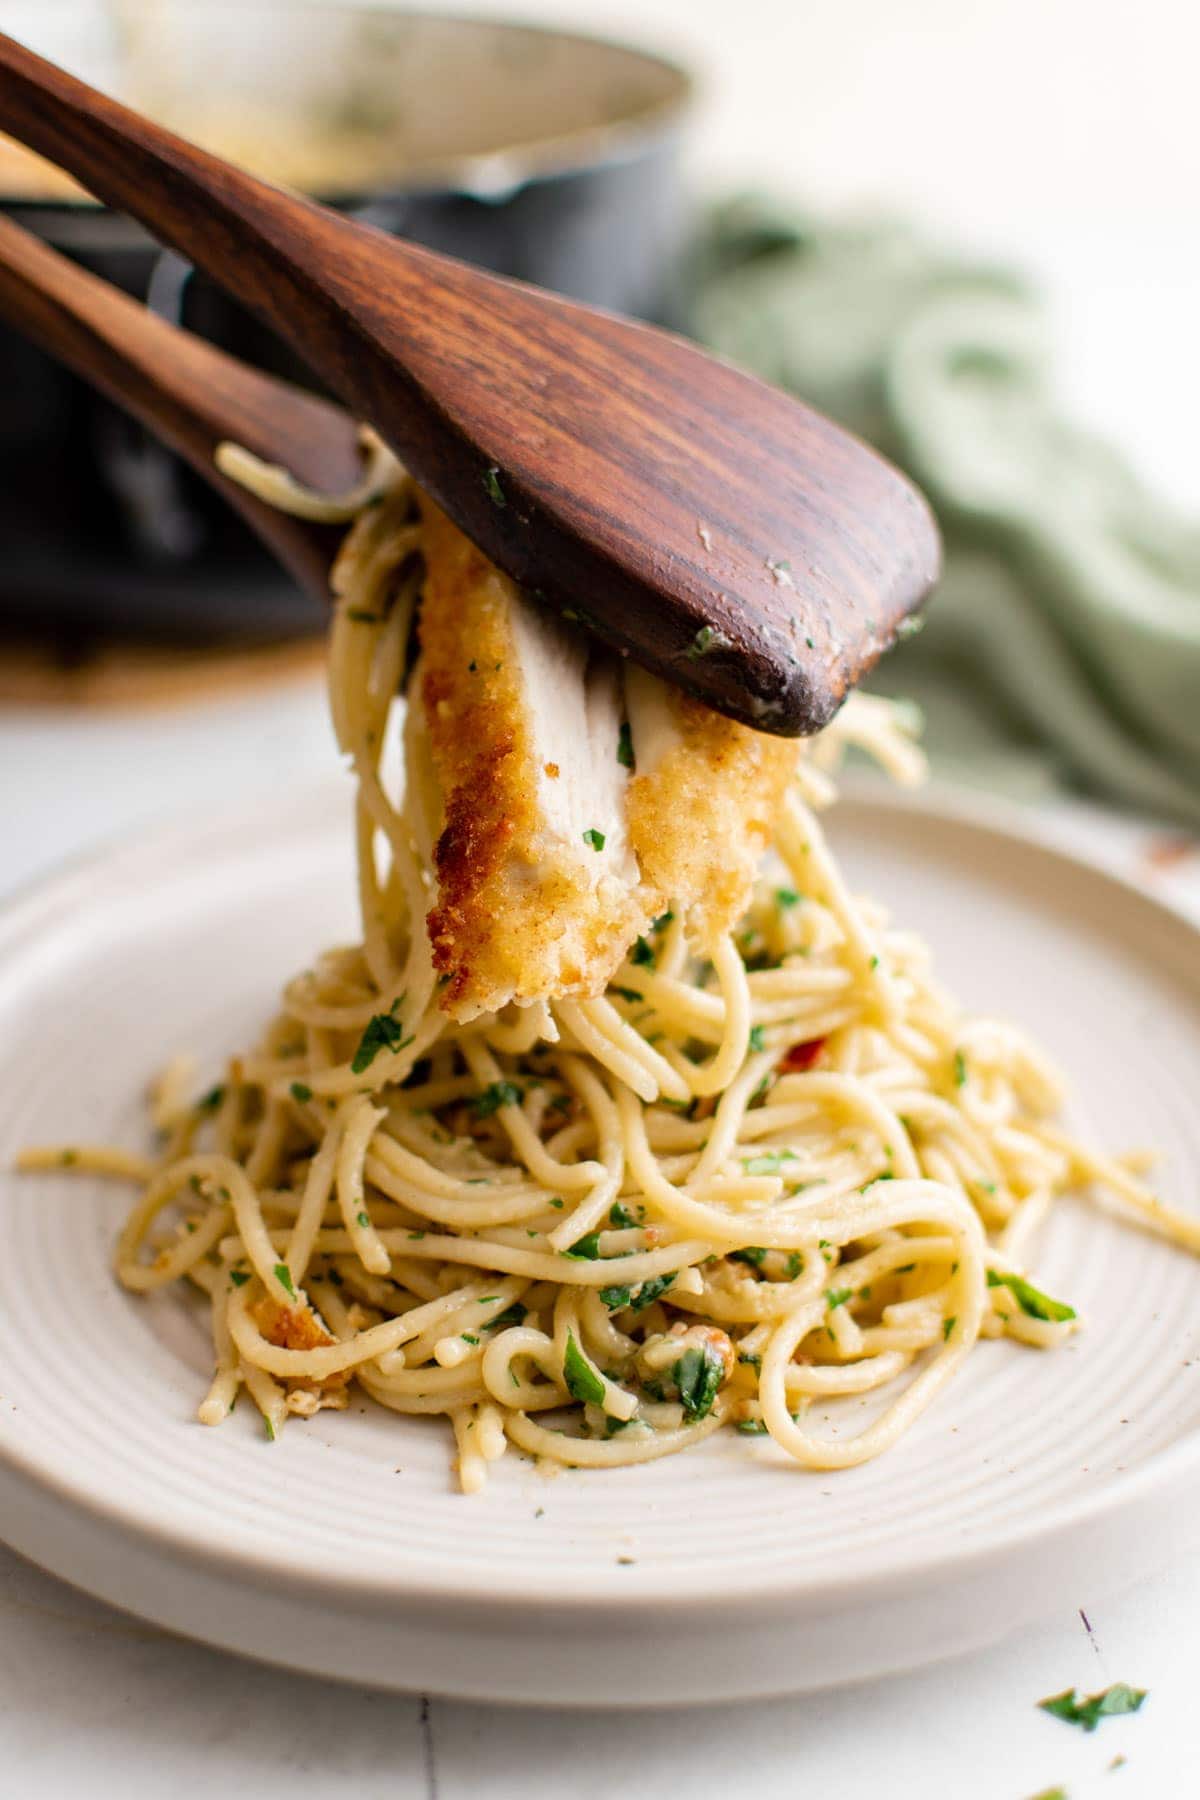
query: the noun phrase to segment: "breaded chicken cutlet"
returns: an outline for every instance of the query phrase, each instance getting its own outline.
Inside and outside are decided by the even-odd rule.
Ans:
[[[420,656],[410,684],[406,750],[414,810],[438,887],[428,924],[443,1008],[460,1021],[507,1004],[600,993],[633,941],[668,907],[677,910],[702,946],[730,926],[744,908],[800,750],[796,742],[763,735],[724,717],[615,656],[529,600],[429,500],[422,500],[426,570],[419,626]]]

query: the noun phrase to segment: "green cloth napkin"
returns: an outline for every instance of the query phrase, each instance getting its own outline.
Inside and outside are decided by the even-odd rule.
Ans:
[[[913,696],[926,710],[930,753],[948,772],[1029,796],[1066,781],[1139,807],[1200,823],[1200,530],[1154,498],[1110,449],[1064,419],[1055,408],[1044,314],[1033,292],[1018,276],[939,251],[901,224],[823,223],[758,198],[725,205],[711,218],[694,267],[692,330],[703,342],[800,395],[872,442],[912,475],[935,506],[946,544],[945,576],[929,607],[927,628],[886,658],[871,686]]]

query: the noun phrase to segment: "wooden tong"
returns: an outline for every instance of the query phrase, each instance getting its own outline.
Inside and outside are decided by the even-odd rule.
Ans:
[[[600,638],[732,716],[784,736],[820,729],[925,597],[939,570],[937,528],[916,489],[874,452],[809,408],[677,338],[409,245],[265,183],[173,136],[0,35],[0,126],[146,225],[285,336],[354,416],[370,420],[420,482],[487,554],[542,602],[583,620]],[[183,452],[224,491],[289,566],[312,581],[313,534],[231,488],[203,461],[217,438],[230,437],[320,486],[343,487],[354,441],[348,417],[190,340],[77,272],[50,267],[45,249],[9,256],[13,227],[5,227],[3,295],[14,317]]]

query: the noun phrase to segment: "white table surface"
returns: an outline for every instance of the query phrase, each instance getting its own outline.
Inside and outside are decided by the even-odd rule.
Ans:
[[[1200,1556],[1115,1597],[1112,1570],[1036,1631],[950,1665],[822,1696],[695,1713],[551,1714],[382,1696],[274,1671],[168,1637],[74,1591],[0,1548],[0,1797],[256,1796],[254,1800],[520,1794],[526,1800],[660,1793],[696,1796],[836,1794],[842,1800],[1021,1800],[1057,1785],[1079,1798],[1196,1794],[1194,1686],[1200,1659]],[[561,17],[696,51],[707,65],[712,106],[693,161],[703,176],[765,178],[821,198],[883,198],[945,222],[947,233],[1015,247],[1038,264],[1062,321],[1064,387],[1083,414],[1119,431],[1144,467],[1186,502],[1197,497],[1192,420],[1181,379],[1200,302],[1193,75],[1179,0],[1142,0],[1134,30],[1126,7],[1104,0],[926,0],[899,8],[890,0],[744,0],[733,30],[727,0],[547,0],[477,0],[477,9]],[[0,713],[0,892],[11,891],[62,859],[142,823],[326,773],[333,749],[316,684],[303,682],[265,701],[212,703],[171,713],[73,716],[37,711]],[[1062,835],[1165,891],[1200,918],[1200,853],[1158,871],[1144,857],[1162,828],[1071,804],[1042,813]],[[1143,1712],[1087,1736],[1037,1712],[1036,1700],[1072,1684],[1091,1691],[1120,1679],[1151,1690]]]

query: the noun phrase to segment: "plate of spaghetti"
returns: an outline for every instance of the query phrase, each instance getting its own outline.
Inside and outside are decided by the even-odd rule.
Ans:
[[[1200,935],[1158,903],[1033,837],[1020,817],[922,796],[915,719],[891,702],[854,695],[829,730],[802,746],[759,736],[594,650],[571,618],[548,618],[498,574],[374,444],[362,491],[334,505],[229,449],[227,469],[284,505],[346,519],[330,645],[330,706],[348,779],[248,816],[222,811],[73,871],[10,909],[0,927],[0,1138],[7,1168],[0,1200],[0,1497],[6,1538],[69,1580],[184,1633],[299,1668],[394,1687],[544,1703],[694,1702],[815,1687],[957,1652],[1036,1617],[1102,1560],[1126,1579],[1162,1556],[1200,1470],[1200,1311],[1196,1308]],[[872,757],[897,790],[860,782],[832,805],[845,757]]]

